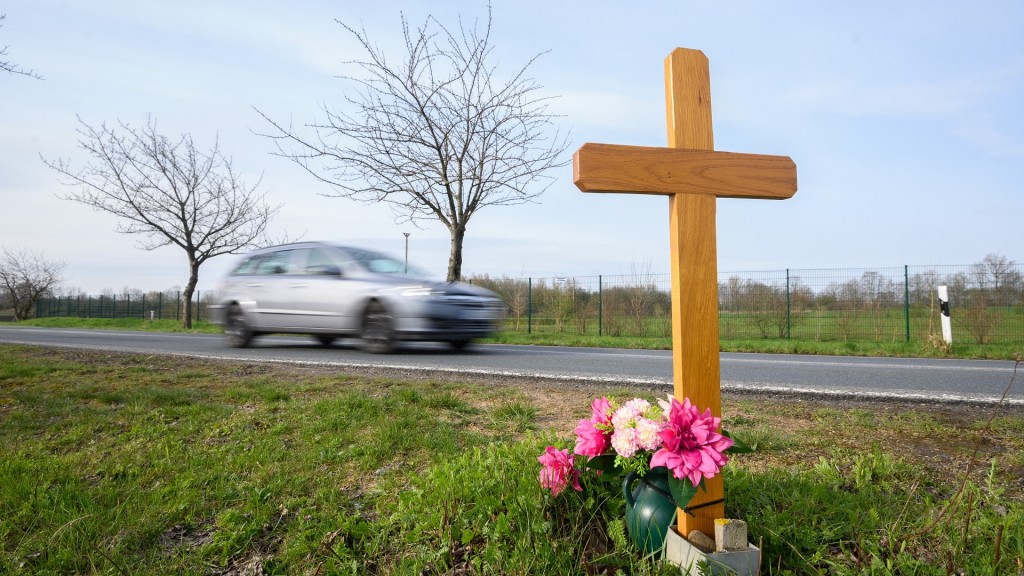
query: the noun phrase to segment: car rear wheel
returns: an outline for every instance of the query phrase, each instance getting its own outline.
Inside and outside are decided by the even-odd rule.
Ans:
[[[470,345],[471,341],[467,339],[462,339],[458,340],[454,340],[447,342],[451,347],[456,350],[462,350],[466,348]]]
[[[244,313],[238,305],[232,305],[227,314],[224,331],[229,345],[233,347],[240,348],[248,347],[251,344],[254,334],[247,321]]]
[[[362,337],[364,350],[372,353],[383,354],[393,351],[395,346],[393,326],[393,318],[384,306],[378,302],[373,302],[367,307],[364,317]]]

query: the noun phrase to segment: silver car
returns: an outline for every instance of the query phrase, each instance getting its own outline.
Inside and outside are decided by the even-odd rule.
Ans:
[[[467,284],[432,281],[407,268],[403,261],[374,251],[316,242],[303,242],[272,247],[253,252],[243,259],[218,286],[217,299],[212,308],[214,322],[222,325],[230,346],[245,347],[259,334],[276,333],[311,334],[326,346],[344,337],[361,337],[365,350],[380,353],[391,352],[398,340],[443,341],[460,350],[474,339],[486,337],[494,332],[504,313],[505,304],[494,292]]]

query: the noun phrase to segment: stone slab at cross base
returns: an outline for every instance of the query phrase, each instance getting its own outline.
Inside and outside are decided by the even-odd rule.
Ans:
[[[747,549],[739,551],[704,553],[694,546],[681,536],[675,527],[670,527],[666,536],[665,555],[667,561],[680,567],[680,574],[684,576],[690,575],[705,574],[720,576],[732,575],[741,576],[759,576],[761,552],[756,546],[749,543]],[[705,563],[711,567],[709,571],[701,572],[699,567]]]

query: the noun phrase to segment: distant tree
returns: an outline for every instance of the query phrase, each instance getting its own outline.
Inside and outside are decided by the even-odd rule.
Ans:
[[[768,338],[772,336],[773,330],[777,337],[782,338],[786,337],[787,323],[787,311],[785,286],[770,285],[752,280],[747,280],[742,286],[740,301],[743,306],[747,323],[758,330],[761,338]]]
[[[16,64],[6,59],[9,47],[8,45],[3,45],[0,49],[0,70],[12,74],[16,74],[28,76],[39,79],[42,77],[31,70],[25,70]],[[0,14],[0,22],[6,19],[6,14]],[[2,24],[0,24],[0,28],[2,28]]]
[[[649,321],[652,315],[657,293],[657,288],[654,275],[650,272],[651,266],[650,260],[638,265],[634,260],[631,264],[631,272],[626,289],[626,303],[628,307],[628,313],[636,328],[636,334],[642,337],[648,335]]]
[[[554,116],[547,111],[550,98],[538,94],[541,88],[526,72],[539,54],[508,75],[499,74],[492,61],[490,8],[483,30],[460,23],[454,34],[431,15],[421,28],[412,29],[403,15],[401,21],[406,50],[397,58],[389,61],[364,30],[339,22],[362,45],[367,59],[350,62],[363,71],[361,78],[344,77],[361,88],[359,95],[345,97],[354,113],[324,107],[325,120],[305,126],[312,134],[304,135],[291,126],[283,126],[259,112],[273,127],[279,155],[291,159],[336,191],[327,195],[390,205],[399,221],[439,220],[449,229],[451,240],[447,277],[450,282],[461,278],[464,239],[469,221],[482,207],[524,204],[542,193],[554,180],[545,173],[568,162],[561,158],[569,143],[556,132],[548,139]],[[543,186],[532,187],[538,180],[548,180]]]
[[[6,299],[13,308],[16,321],[26,320],[33,316],[36,304],[40,298],[53,294],[62,281],[62,275],[65,263],[49,259],[39,253],[24,249],[13,249],[4,247],[0,255],[0,280]]]
[[[979,288],[983,290],[990,290],[998,296],[1004,296],[1004,293],[1011,291],[1021,282],[1021,275],[1017,268],[1016,262],[998,254],[989,254],[980,262],[975,263],[970,266],[971,273]]]
[[[827,300],[831,309],[831,316],[841,340],[849,340],[852,333],[856,326],[860,310],[864,307],[865,299],[862,282],[858,279],[854,278],[841,283],[837,282],[830,283],[826,289]]]
[[[872,319],[876,341],[882,340],[890,313],[897,305],[896,284],[890,279],[876,271],[865,271],[860,278],[861,288],[860,293],[863,297],[863,306]]]
[[[216,141],[208,152],[197,150],[190,135],[183,135],[175,142],[158,133],[153,120],[138,130],[122,122],[117,129],[102,124],[96,129],[81,120],[79,147],[91,155],[91,163],[80,170],[73,170],[68,160],[43,161],[64,177],[62,184],[80,188],[64,197],[116,216],[122,220],[117,229],[121,233],[141,235],[138,247],[147,251],[169,245],[179,246],[187,256],[189,275],[183,292],[185,328],[192,327],[192,298],[202,264],[216,256],[233,253],[266,243],[265,229],[279,207],[266,204],[263,195],[256,192],[259,183],[251,187],[244,185],[232,167],[230,159],[222,154]]]
[[[997,254],[988,254],[984,259],[971,265],[967,274],[959,273],[950,284],[950,289],[957,297],[955,313],[951,314],[956,324],[965,328],[979,344],[990,343],[997,334],[1006,307],[1012,305],[1022,283],[1021,275],[1015,262]]]

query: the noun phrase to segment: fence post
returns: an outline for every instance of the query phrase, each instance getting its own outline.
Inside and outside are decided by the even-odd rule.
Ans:
[[[904,269],[905,302],[905,319],[906,331],[905,336],[908,343],[911,341],[910,316],[909,309],[910,305],[909,300],[909,277],[908,266],[905,264]]]
[[[158,296],[157,317],[157,319],[162,319],[162,312],[163,306],[162,301],[163,291],[161,291]]]
[[[528,318],[527,333],[530,334],[532,333],[532,276],[528,280],[528,295],[527,312]]]
[[[787,320],[786,329],[786,338],[791,340],[791,299],[790,276],[790,271],[787,267],[786,272],[786,322]]]
[[[598,335],[603,337],[603,284],[602,277],[603,276],[599,275],[599,293],[598,308],[599,306],[598,315]]]

